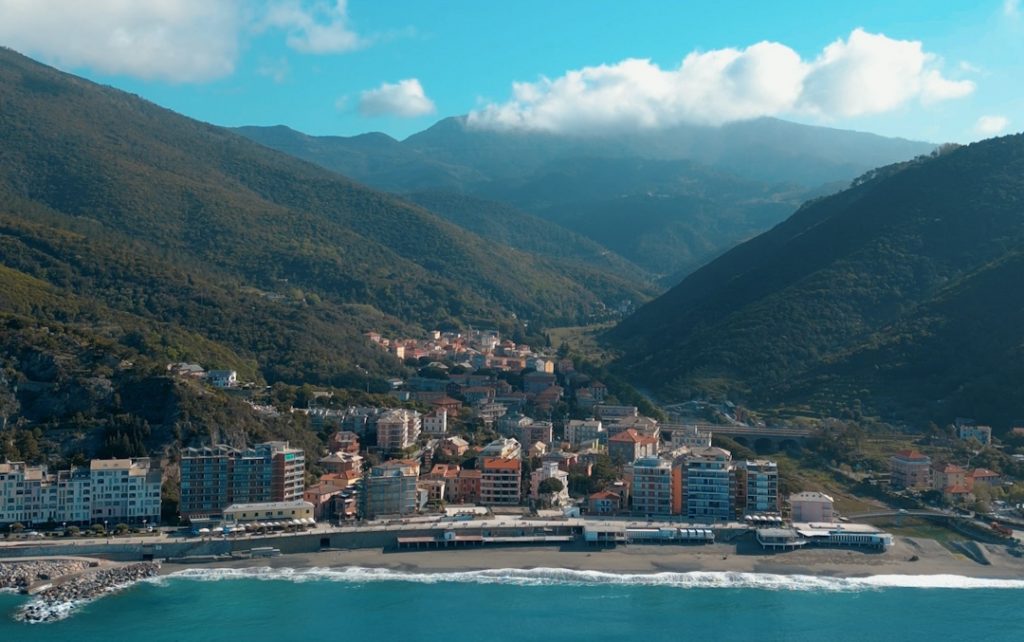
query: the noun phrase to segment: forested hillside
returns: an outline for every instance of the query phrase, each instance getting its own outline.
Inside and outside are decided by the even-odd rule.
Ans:
[[[624,353],[619,369],[674,398],[713,392],[768,406],[804,405],[816,411],[884,414],[888,418],[947,421],[960,414],[1004,425],[1020,417],[1024,396],[1019,387],[1024,311],[1020,294],[1024,276],[1020,255],[1024,240],[1024,137],[1019,135],[990,140],[874,171],[844,192],[806,204],[783,224],[725,254],[640,310],[611,333],[610,338]]]

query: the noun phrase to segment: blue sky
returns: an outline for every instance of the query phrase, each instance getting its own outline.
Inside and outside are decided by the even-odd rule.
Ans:
[[[312,134],[349,135],[380,130],[402,139],[444,117],[472,112],[476,126],[584,132],[607,128],[654,127],[680,122],[717,123],[763,115],[923,140],[964,142],[1024,128],[1024,9],[1017,0],[860,2],[642,2],[580,1],[493,3],[468,0],[265,0],[149,0],[140,3],[121,0],[0,0],[0,43],[59,67],[137,94],[189,116],[223,126],[284,124]]]

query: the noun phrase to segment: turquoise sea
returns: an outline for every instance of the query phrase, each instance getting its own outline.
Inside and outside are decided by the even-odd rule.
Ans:
[[[884,576],[863,580],[715,573],[619,575],[549,569],[411,575],[372,569],[272,571],[266,569],[247,572],[207,570],[140,584],[77,608],[64,620],[43,624],[24,624],[12,617],[26,597],[0,593],[0,641],[132,640],[189,642],[203,640],[256,642],[290,640],[442,640],[446,642],[524,640],[682,640],[686,639],[789,640],[1024,640],[1024,581],[971,580],[949,576],[926,577]]]

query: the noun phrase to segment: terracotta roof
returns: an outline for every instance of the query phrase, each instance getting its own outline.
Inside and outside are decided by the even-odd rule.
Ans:
[[[518,470],[522,463],[517,459],[507,459],[495,457],[487,457],[483,459],[483,464],[482,469],[497,469]]]
[[[997,473],[988,469],[980,468],[971,471],[970,476],[976,479],[981,478],[997,478],[1001,476]]]
[[[617,500],[621,498],[618,494],[608,491],[599,491],[589,496],[589,499],[615,499]]]
[[[913,460],[919,460],[928,459],[928,457],[918,451],[914,450],[903,450],[896,453],[896,457],[897,456],[904,459]]]

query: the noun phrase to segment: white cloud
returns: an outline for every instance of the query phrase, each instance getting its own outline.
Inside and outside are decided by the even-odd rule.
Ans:
[[[381,116],[388,115],[404,117],[416,117],[432,113],[436,110],[433,101],[427,97],[418,79],[412,78],[401,80],[397,83],[383,83],[377,88],[361,92],[359,102],[359,110],[363,115],[372,116]]]
[[[1008,17],[1015,18],[1020,15],[1020,0],[1004,0],[1003,7],[1003,13]]]
[[[347,12],[347,0],[337,0],[332,4],[320,0],[310,5],[299,0],[284,0],[271,4],[261,22],[261,28],[273,27],[287,31],[287,43],[289,47],[304,53],[322,54],[347,52],[367,46],[369,42],[350,28]]]
[[[974,127],[974,131],[978,134],[985,136],[994,136],[1001,133],[1006,130],[1010,122],[1007,117],[999,115],[984,115],[977,120]]]
[[[237,0],[214,2],[207,0],[147,0],[138,2],[129,0],[0,0],[0,43],[62,66],[87,66],[102,72],[178,82],[201,82],[225,76],[234,71],[243,19]]]
[[[762,42],[741,50],[731,48],[687,55],[677,69],[663,69],[648,60],[634,59],[571,71],[558,78],[513,84],[513,99],[504,103],[492,103],[470,113],[469,124],[480,127],[528,129],[561,132],[583,132],[604,129],[653,128],[683,123],[716,124],[764,116],[804,113],[826,120],[880,113],[896,109],[915,99],[925,104],[966,96],[974,90],[974,82],[950,80],[941,74],[937,57],[924,51],[919,41],[896,40],[856,28],[847,39],[830,43],[815,60],[804,60],[792,49],[780,43]]]

